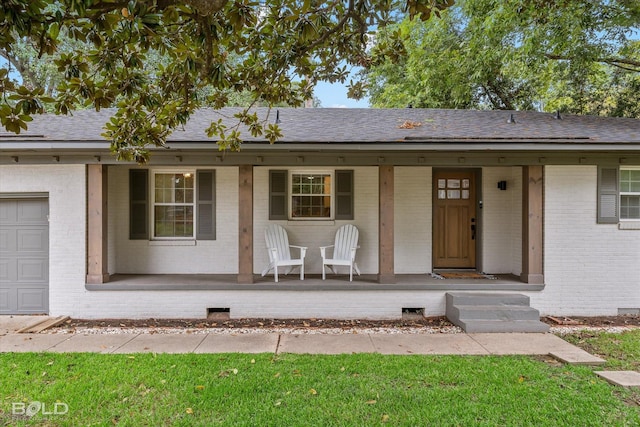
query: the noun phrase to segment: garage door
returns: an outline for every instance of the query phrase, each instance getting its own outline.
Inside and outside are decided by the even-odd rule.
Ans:
[[[48,199],[0,199],[0,314],[33,314],[48,313],[49,260]]]

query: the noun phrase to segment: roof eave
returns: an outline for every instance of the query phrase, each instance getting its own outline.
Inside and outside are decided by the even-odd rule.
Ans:
[[[511,142],[502,140],[498,142],[487,141],[461,142],[448,141],[444,142],[433,141],[425,142],[416,141],[368,142],[279,142],[272,144],[265,142],[243,142],[240,150],[253,152],[294,151],[298,152],[303,151],[362,152],[399,151],[397,152],[426,151],[444,152],[453,151],[478,152],[494,151],[509,152],[543,151],[554,152],[569,151],[573,152],[588,151],[595,152],[604,151],[609,152],[613,151],[624,152],[640,151],[640,142],[627,142],[623,143],[609,142],[523,141]],[[58,151],[111,152],[109,141],[50,141],[0,141],[0,152],[33,151]],[[150,151],[164,151],[168,149],[179,151],[219,151],[219,147],[215,141],[170,141],[163,147],[150,147]]]

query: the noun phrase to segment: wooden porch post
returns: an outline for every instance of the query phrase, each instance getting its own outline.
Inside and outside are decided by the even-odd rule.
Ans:
[[[379,166],[379,270],[378,279],[379,283],[395,283],[394,262],[394,170],[393,166]]]
[[[544,170],[542,166],[523,166],[523,209],[522,218],[523,222],[522,231],[522,269],[521,280],[526,283],[539,284],[544,284],[543,267],[543,222],[544,218],[543,209]]]
[[[87,236],[87,273],[86,282],[89,284],[97,284],[109,282],[108,263],[108,257],[107,253],[108,249],[107,241],[108,237],[108,181],[107,166],[99,164],[92,164],[87,166],[87,218],[88,223]]]
[[[239,253],[238,260],[239,264],[237,281],[241,284],[248,284],[253,283],[253,165],[241,165],[239,168]]]

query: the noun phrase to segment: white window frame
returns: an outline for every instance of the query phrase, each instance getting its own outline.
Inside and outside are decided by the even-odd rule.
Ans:
[[[150,196],[150,232],[152,240],[196,240],[197,220],[197,194],[196,169],[154,169],[150,171],[151,175]],[[192,206],[193,210],[193,225],[192,236],[156,236],[155,231],[155,210],[156,206],[172,206],[170,205],[181,206]],[[193,201],[190,203],[156,203],[156,192],[155,179],[157,174],[180,174],[185,175],[190,173],[193,178]]]
[[[288,200],[288,216],[290,221],[330,221],[334,220],[335,212],[335,171],[327,169],[325,170],[310,170],[298,169],[296,170],[289,170],[287,194]],[[293,192],[293,175],[329,175],[331,181],[329,197],[330,197],[330,217],[301,217],[293,216],[293,198],[295,195]]]
[[[618,205],[619,207],[618,218],[620,222],[640,222],[640,218],[622,218],[622,196],[628,196],[626,195],[635,196],[640,196],[640,192],[622,192],[622,172],[626,170],[635,171],[640,171],[640,166],[628,166],[626,167],[620,167],[618,173],[619,173],[618,184],[619,188],[618,195]]]

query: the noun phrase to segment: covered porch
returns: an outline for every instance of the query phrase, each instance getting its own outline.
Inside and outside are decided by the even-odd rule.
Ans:
[[[108,269],[110,247],[108,242],[109,236],[108,203],[109,185],[108,174],[109,166],[101,164],[87,165],[87,213],[88,217],[86,289],[91,291],[110,290],[279,290],[287,289],[308,290],[440,290],[541,290],[544,282],[542,249],[543,223],[543,166],[522,166],[522,219],[522,251],[520,276],[502,275],[496,280],[485,279],[465,280],[443,280],[432,277],[428,274],[398,274],[395,269],[395,261],[403,240],[396,237],[394,217],[398,208],[394,204],[397,188],[394,184],[396,167],[389,165],[377,166],[378,184],[376,249],[377,255],[377,274],[367,274],[359,277],[351,284],[341,279],[322,281],[312,275],[307,275],[305,282],[284,277],[282,283],[274,284],[271,277],[262,278],[256,274],[255,253],[263,249],[261,242],[256,243],[255,216],[254,204],[255,200],[254,175],[255,165],[237,165],[237,274],[140,274],[136,275],[116,274]]]

